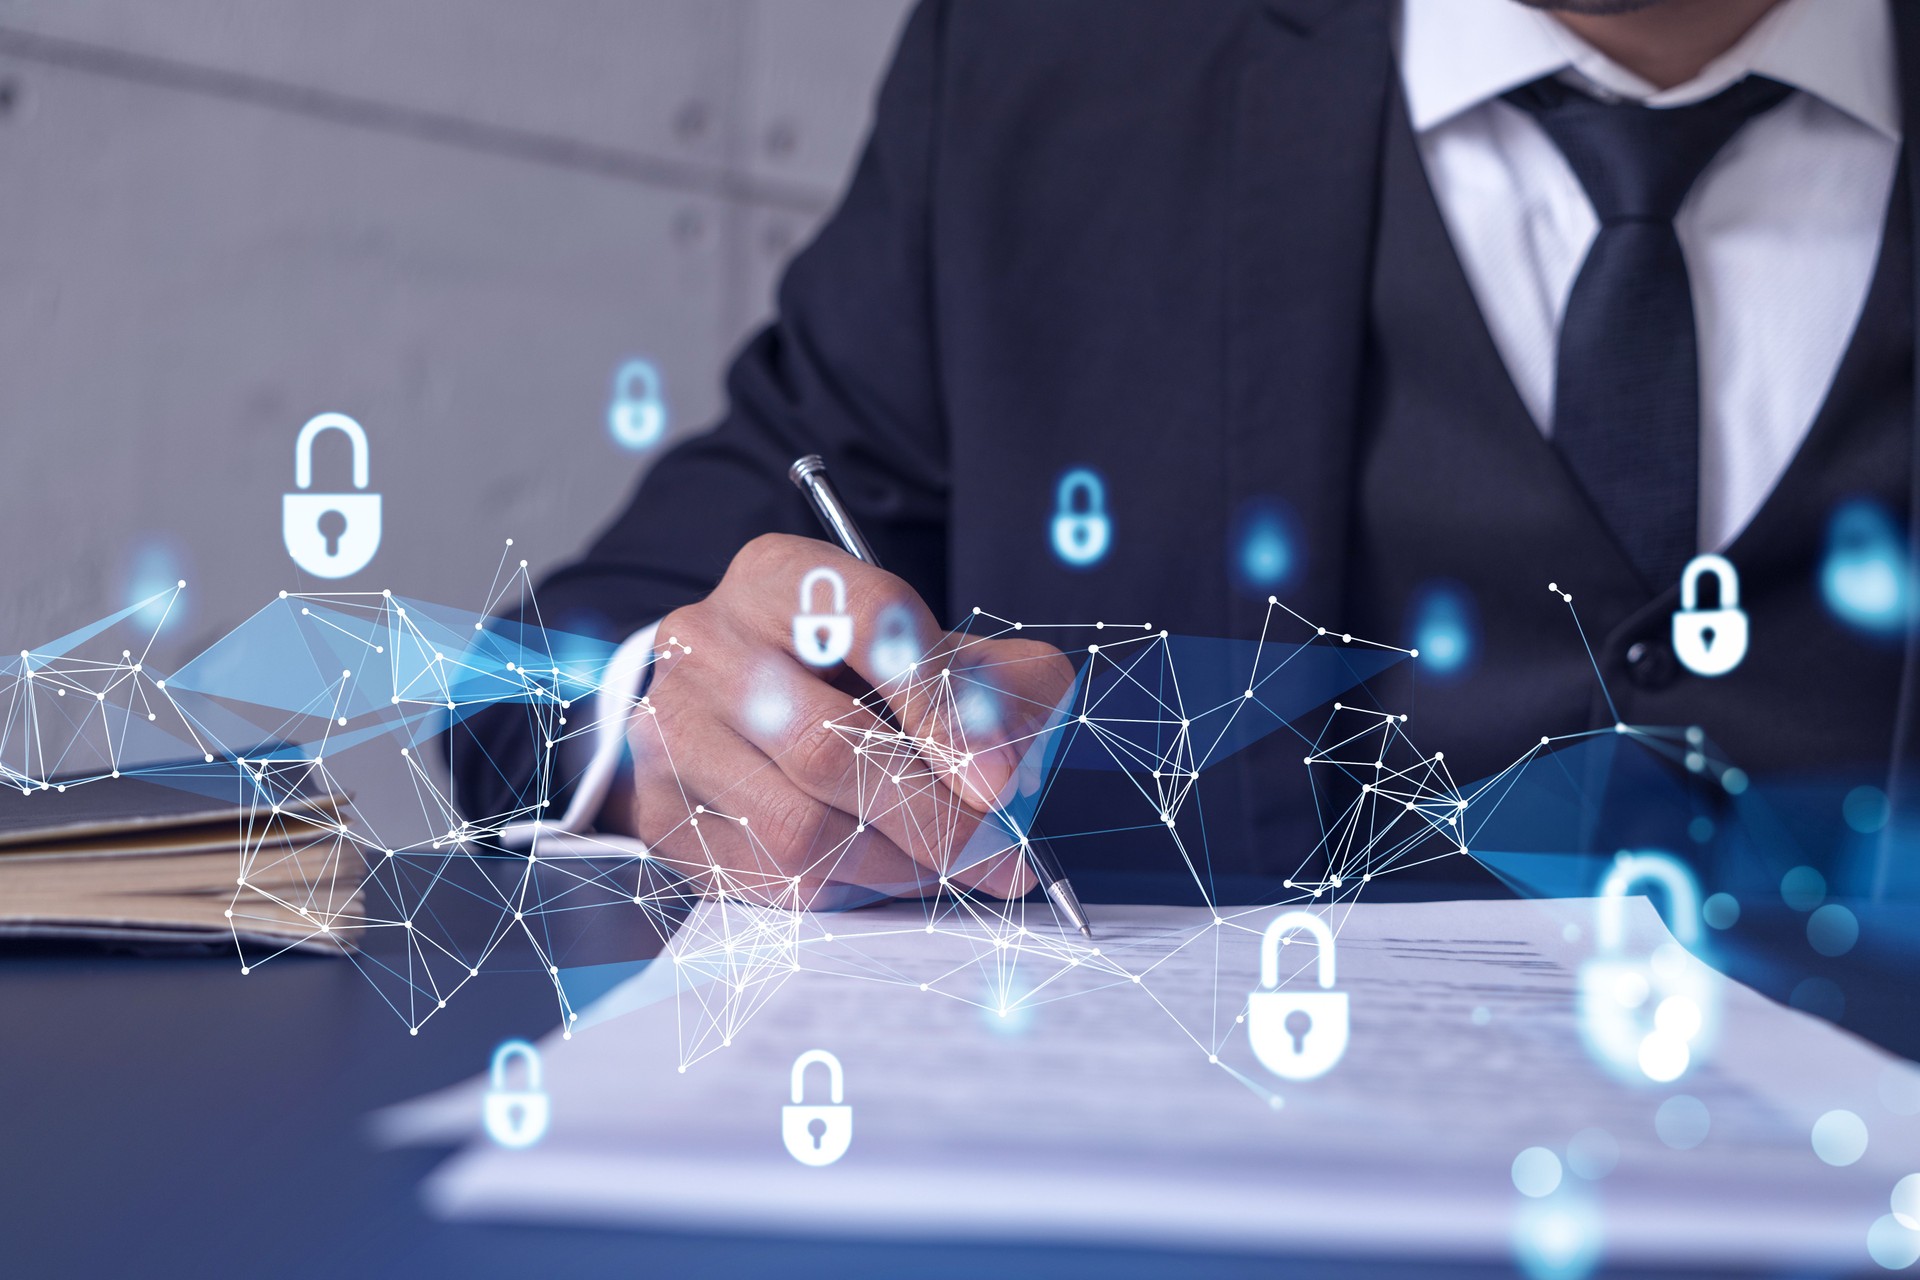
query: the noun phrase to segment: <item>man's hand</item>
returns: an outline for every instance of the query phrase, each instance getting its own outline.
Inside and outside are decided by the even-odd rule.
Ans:
[[[712,595],[661,620],[658,650],[671,650],[627,728],[635,763],[630,826],[665,864],[704,881],[711,892],[793,907],[817,906],[827,885],[857,885],[898,897],[925,894],[942,880],[1008,898],[1030,890],[1034,878],[1017,848],[962,869],[954,865],[985,812],[1014,788],[1039,781],[1017,775],[1073,682],[1073,668],[1057,650],[1035,641],[942,636],[934,616],[904,581],[817,540],[766,534],[741,549]],[[815,567],[831,568],[844,578],[855,640],[843,667],[815,669],[795,656],[793,626],[801,580]],[[904,622],[922,658],[911,672],[878,669],[873,649],[885,613],[890,635]]]

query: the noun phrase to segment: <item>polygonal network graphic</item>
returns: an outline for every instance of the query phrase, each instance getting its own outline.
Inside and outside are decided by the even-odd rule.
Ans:
[[[1320,813],[1320,840],[1299,852],[1284,900],[1255,909],[1214,907],[1215,926],[1258,934],[1278,906],[1328,913],[1381,876],[1475,851],[1474,828],[1545,756],[1602,735],[1545,740],[1496,777],[1463,789],[1440,753],[1416,746],[1405,714],[1372,706],[1365,683],[1412,652],[1318,627],[1272,599],[1258,640],[1187,638],[1144,623],[1043,624],[975,610],[952,635],[821,727],[853,751],[844,834],[821,840],[805,868],[776,866],[750,810],[690,798],[654,847],[610,836],[562,836],[554,803],[602,735],[629,735],[636,753],[671,765],[676,746],[646,693],[607,685],[612,645],[544,626],[525,563],[505,559],[477,613],[372,592],[284,594],[168,676],[154,671],[131,645],[109,659],[86,656],[157,602],[148,600],[0,666],[0,780],[23,791],[105,784],[144,760],[226,761],[250,814],[229,908],[244,972],[280,955],[245,936],[252,917],[299,921],[301,948],[329,947],[353,962],[415,1035],[509,944],[530,949],[551,980],[565,1023],[578,1019],[563,976],[567,936],[588,918],[665,944],[677,972],[683,1065],[723,1046],[802,967],[912,984],[1004,1017],[1072,990],[1135,987],[1153,1001],[1153,962],[1076,935],[1038,895],[1006,900],[971,887],[987,869],[1022,863],[1032,840],[1101,837],[1049,827],[1047,800],[1064,770],[1115,773],[1131,800],[1108,815],[1111,831],[1156,831],[1168,868],[1189,875],[1203,901],[1215,902],[1202,822],[1209,768],[1271,733],[1294,735]],[[884,890],[920,901],[922,928],[972,940],[975,963],[965,972],[933,976],[860,970],[858,951],[835,954],[830,912],[869,829],[884,827],[926,874]],[[524,787],[511,809],[464,813],[429,761],[452,726],[453,750],[495,750]],[[1071,684],[1056,703],[1022,700],[1020,672],[980,656],[1011,636],[1044,639],[1072,661]],[[405,778],[418,804],[405,829],[382,829],[356,806],[355,793],[379,770]],[[1619,728],[1616,736],[1713,773],[1696,733]],[[652,656],[656,686],[701,638],[663,637]],[[1184,1030],[1211,1060],[1244,1016]],[[1255,974],[1218,974],[1229,1015],[1243,1014]],[[480,710],[494,713],[488,746],[460,730]],[[1288,953],[1285,979],[1312,972],[1314,948]],[[686,913],[703,895],[743,903],[732,910]],[[500,750],[500,724],[511,724],[521,755]],[[1205,945],[1203,931],[1169,946]]]

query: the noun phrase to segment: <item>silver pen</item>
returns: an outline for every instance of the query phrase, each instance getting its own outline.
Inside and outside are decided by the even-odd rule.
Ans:
[[[789,478],[804,495],[821,523],[849,555],[879,569],[881,563],[829,481],[823,459],[817,455],[807,455],[796,460],[789,469]],[[1057,911],[1089,941],[1093,937],[1088,918],[1067,877],[1044,843],[1021,836],[1021,845],[1035,874]]]

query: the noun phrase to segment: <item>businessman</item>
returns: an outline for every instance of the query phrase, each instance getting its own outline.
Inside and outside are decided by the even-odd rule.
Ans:
[[[1880,0],[924,0],[906,27],[845,201],[785,275],[777,315],[732,366],[725,420],[664,456],[595,545],[539,588],[545,619],[656,647],[670,634],[693,649],[656,666],[625,778],[592,800],[600,825],[639,835],[688,868],[896,885],[939,874],[925,824],[973,820],[1007,771],[956,780],[928,759],[923,811],[859,826],[851,745],[820,722],[851,709],[845,671],[810,668],[791,649],[799,582],[816,565],[842,573],[860,637],[901,605],[935,667],[951,652],[937,638],[976,607],[1033,623],[1131,619],[1191,634],[1257,637],[1273,594],[1316,624],[1413,648],[1422,602],[1444,593],[1462,638],[1445,664],[1412,660],[1375,689],[1461,782],[1498,771],[1544,737],[1628,724],[1694,726],[1753,779],[1839,778],[1905,799],[1915,690],[1907,638],[1853,627],[1823,599],[1820,580],[1834,514],[1851,503],[1904,528],[1913,505],[1914,236],[1908,151],[1920,72],[1920,13]],[[1292,874],[1320,834],[1297,739],[1279,733],[1206,775],[1204,820],[1209,873]],[[1683,566],[1701,551],[1727,556],[1752,638],[1738,669],[1712,679],[1688,672],[1669,642]],[[887,569],[863,566],[825,542],[784,472],[793,457],[822,453]],[[1092,564],[1055,554],[1047,531],[1075,469],[1095,472],[1110,543]],[[478,723],[489,744],[458,770],[467,796],[525,795],[532,768],[523,726]],[[1070,669],[1020,637],[965,651],[966,663],[1015,671],[1010,706],[1047,705]],[[1061,842],[1067,868],[1164,868],[1172,855],[1159,839]],[[1025,868],[997,863],[971,873],[986,892],[1024,892]],[[688,823],[707,804],[751,819],[756,836]],[[1254,524],[1275,544],[1251,576],[1241,551]]]

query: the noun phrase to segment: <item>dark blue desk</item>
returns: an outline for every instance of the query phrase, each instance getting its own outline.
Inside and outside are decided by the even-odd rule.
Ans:
[[[558,1023],[552,992],[538,973],[488,971],[414,1038],[349,963],[286,957],[242,976],[232,958],[152,958],[14,951],[0,955],[0,1081],[7,1103],[0,1127],[0,1272],[8,1275],[285,1276],[690,1276],[848,1277],[862,1275],[1057,1277],[1233,1276],[1508,1275],[1509,1269],[1410,1268],[1362,1260],[1275,1259],[937,1243],[912,1245],[439,1224],[422,1214],[416,1186],[442,1153],[379,1151],[367,1140],[364,1119],[373,1109],[470,1076],[483,1068],[494,1044],[508,1034],[536,1036]]]

